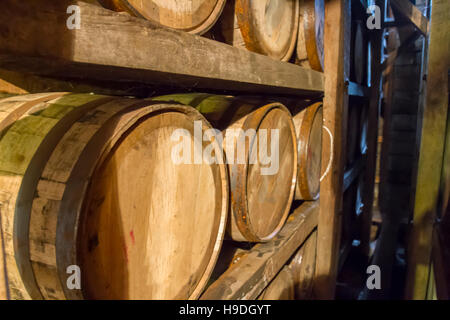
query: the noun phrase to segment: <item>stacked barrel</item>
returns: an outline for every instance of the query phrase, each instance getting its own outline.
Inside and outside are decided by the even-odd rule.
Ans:
[[[217,262],[224,238],[236,243],[259,243],[273,240],[283,227],[290,213],[293,201],[318,200],[322,165],[321,159],[323,111],[321,101],[296,101],[282,102],[282,98],[242,97],[198,93],[169,95],[143,99],[62,92],[0,97],[0,206],[2,239],[6,254],[6,269],[10,296],[14,299],[198,299],[207,286]],[[323,70],[323,1],[274,0],[254,1],[247,0],[147,1],[121,0],[98,0],[103,6],[147,20],[151,23],[199,35],[221,38],[223,42],[279,60],[291,62],[317,70]],[[261,299],[302,298],[298,283],[311,278],[310,266],[304,271],[301,255],[315,256],[315,234],[283,270],[263,293]]]
[[[263,242],[273,239],[285,224],[293,198],[316,199],[318,194],[321,135],[321,104],[317,103],[303,110],[293,118],[290,110],[281,103],[267,102],[259,98],[241,98],[203,94],[172,95],[143,100],[87,94],[44,93],[10,97],[0,100],[0,201],[10,289],[13,298],[26,299],[194,299],[200,296],[215,266],[225,233],[234,241]],[[261,147],[263,142],[267,144],[270,163],[262,156]],[[78,266],[81,272],[81,283],[77,286],[76,274]],[[208,161],[205,155],[212,155],[215,161]],[[218,138],[221,130],[224,134],[223,142]]]
[[[198,0],[194,1],[158,0],[141,1],[135,0],[98,0],[102,5],[109,9],[126,13],[147,20],[158,25],[211,38],[244,49],[271,57],[277,60],[293,62],[304,67],[323,72],[324,57],[323,42],[324,20],[324,0]]]

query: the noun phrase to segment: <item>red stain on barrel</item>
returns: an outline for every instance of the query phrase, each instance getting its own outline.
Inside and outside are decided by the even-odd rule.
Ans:
[[[135,239],[133,230],[131,230],[130,233],[131,241],[134,246],[135,243]]]

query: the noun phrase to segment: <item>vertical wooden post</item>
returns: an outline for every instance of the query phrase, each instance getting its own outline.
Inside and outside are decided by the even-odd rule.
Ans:
[[[370,231],[372,219],[372,212],[373,208],[376,167],[378,140],[378,129],[380,102],[381,82],[382,68],[381,70],[382,44],[383,29],[373,29],[371,36],[371,42],[372,58],[371,73],[372,77],[371,82],[371,93],[369,105],[369,118],[367,138],[368,149],[367,150],[367,158],[365,174],[365,181],[363,199],[364,206],[361,221],[361,243],[360,247],[363,254],[368,256],[370,247]],[[385,0],[377,0],[376,4],[381,10],[381,16],[384,20],[385,12]]]
[[[427,291],[430,268],[430,260],[432,245],[433,226],[435,221],[441,174],[442,170],[448,108],[448,59],[449,45],[448,32],[450,16],[450,2],[446,0],[433,0],[432,4],[431,25],[429,39],[428,72],[426,88],[426,95],[423,118],[414,207],[414,217],[408,253],[408,265],[406,289],[406,299],[425,299]]]
[[[328,139],[324,139],[323,144],[322,159],[332,159],[331,166],[327,174],[321,183],[320,209],[319,213],[316,268],[316,276],[314,286],[314,296],[319,299],[334,299],[337,273],[339,246],[340,242],[341,214],[343,186],[343,159],[345,147],[346,126],[348,109],[348,95],[346,84],[349,68],[348,54],[350,39],[350,2],[346,0],[328,0],[325,5],[325,28],[324,32],[325,54],[325,86],[324,111],[324,124],[330,131],[333,137],[333,148]],[[323,161],[324,171],[329,161]]]

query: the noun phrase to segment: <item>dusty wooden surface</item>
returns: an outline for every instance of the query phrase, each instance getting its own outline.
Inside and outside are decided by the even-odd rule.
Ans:
[[[317,231],[314,231],[308,238],[302,246],[297,252],[289,265],[292,271],[294,279],[295,300],[304,300],[313,299],[313,283],[315,274],[315,270],[317,250]]]
[[[429,24],[428,20],[422,13],[419,9],[408,0],[391,0],[391,6],[403,16],[411,21],[415,26],[422,34],[427,35],[429,31]]]
[[[332,159],[330,170],[321,182],[320,212],[318,226],[316,277],[314,288],[314,295],[320,299],[329,299],[334,298],[340,238],[343,177],[345,140],[348,106],[348,95],[344,80],[348,78],[349,68],[350,14],[350,2],[346,1],[331,0],[325,4],[325,30],[324,34],[325,50],[325,94],[323,111],[324,117],[324,124],[330,131],[333,136],[333,150],[329,139],[323,139],[322,159]],[[322,167],[326,169],[328,162],[323,160]]]
[[[372,215],[374,192],[376,169],[378,129],[379,119],[381,84],[381,75],[382,73],[381,66],[382,42],[383,30],[377,30],[371,34],[371,54],[372,58],[371,71],[371,92],[369,104],[368,117],[367,140],[367,150],[365,176],[365,183],[363,199],[364,206],[361,218],[361,250],[363,254],[368,255],[370,247],[370,227],[372,223]],[[384,16],[385,8],[385,0],[377,0],[376,4],[381,8],[381,15]]]
[[[271,282],[267,287],[262,293],[258,299],[259,300],[295,300],[294,281],[294,277],[291,270],[288,266],[285,266]]]
[[[43,1],[32,0],[20,4],[13,0],[4,0],[0,13],[0,60],[0,68],[56,77],[67,77],[122,82],[132,81],[149,84],[167,85],[179,88],[201,88],[285,94],[319,93],[323,90],[323,74],[291,64],[278,61],[215,41],[186,33],[160,27],[150,22],[79,1]],[[81,29],[69,30],[65,24],[69,16],[66,11],[70,4],[77,4],[81,9]]]
[[[207,300],[252,299],[256,299],[283,266],[305,240],[317,225],[317,218],[319,206],[318,202],[305,202],[291,214],[286,224],[279,234],[270,242],[262,244],[258,244],[251,249],[248,254],[241,256],[238,262],[231,267],[216,281],[208,288],[201,298]]]
[[[407,279],[406,292],[406,299],[424,299],[426,295],[430,269],[430,261],[432,246],[432,237],[436,214],[444,152],[448,106],[448,63],[449,41],[448,32],[450,17],[450,3],[446,0],[435,0],[432,8],[427,80],[426,85],[426,98],[423,116],[420,150],[416,186],[416,194],[414,208],[413,226],[409,246]]]

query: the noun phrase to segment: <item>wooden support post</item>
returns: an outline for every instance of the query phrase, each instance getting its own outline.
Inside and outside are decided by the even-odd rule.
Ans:
[[[449,41],[448,32],[450,16],[450,2],[446,0],[434,0],[432,6],[430,37],[429,41],[428,72],[426,87],[426,96],[424,109],[417,177],[414,207],[414,217],[408,253],[408,266],[406,292],[406,299],[425,299],[427,290],[430,271],[430,261],[432,246],[432,237],[438,199],[443,159],[448,108],[448,63]]]
[[[367,158],[365,174],[365,182],[363,196],[363,201],[364,205],[361,220],[361,242],[360,247],[363,254],[368,256],[370,248],[370,231],[372,220],[372,213],[374,197],[374,192],[376,169],[376,164],[378,143],[378,131],[381,87],[381,78],[382,72],[381,68],[382,42],[383,32],[380,28],[379,30],[374,30],[371,36],[372,61],[371,70],[372,79],[371,80],[371,94],[369,106],[369,118],[367,138]],[[376,3],[381,9],[381,16],[384,17],[385,7],[385,0],[377,0]]]
[[[330,153],[332,158],[331,168],[321,183],[320,211],[319,215],[317,249],[316,272],[314,287],[314,296],[319,299],[334,299],[338,263],[341,221],[341,209],[343,189],[343,171],[347,116],[348,112],[348,92],[345,82],[349,72],[349,68],[350,18],[350,1],[331,0],[326,2],[325,9],[325,29],[324,33],[325,49],[325,83],[324,114],[324,125],[331,131],[333,138],[334,147],[332,150],[328,140],[324,138],[322,155],[322,159],[330,159]],[[323,163],[324,168],[327,163]]]
[[[391,4],[393,8],[397,11],[404,17],[411,21],[414,25],[425,37],[428,33],[428,19],[423,15],[421,11],[408,0],[391,0]]]

